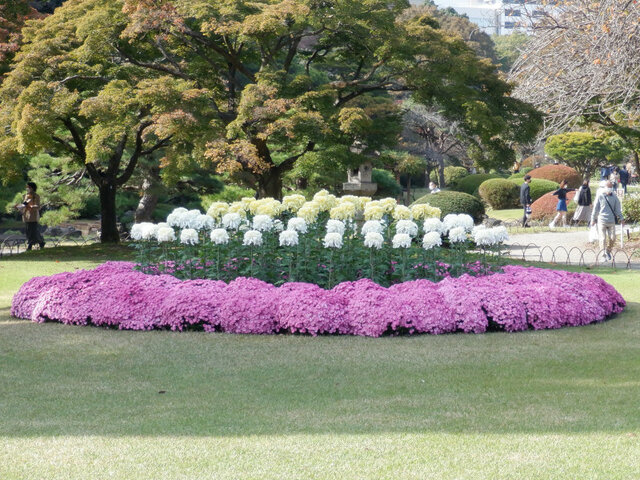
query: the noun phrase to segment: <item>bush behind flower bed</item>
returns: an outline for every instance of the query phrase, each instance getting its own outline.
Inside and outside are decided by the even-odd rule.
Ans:
[[[557,213],[556,209],[558,201],[558,197],[549,192],[542,196],[531,205],[532,213],[531,218],[535,220],[551,220]],[[567,206],[568,210],[567,217],[567,222],[571,219],[577,205],[572,201],[576,193],[575,191],[567,192]]]
[[[550,164],[535,169],[529,172],[532,178],[537,178],[552,181],[559,184],[562,180],[566,180],[568,182],[569,188],[579,188],[582,183],[582,176],[574,168],[563,165]]]
[[[440,209],[443,217],[449,214],[460,213],[468,214],[473,218],[475,223],[480,223],[485,212],[484,206],[480,200],[472,195],[461,192],[453,191],[443,191],[433,194],[428,194],[416,200],[412,205],[421,204],[426,204]]]
[[[233,333],[272,334],[276,333],[341,334],[372,336],[394,334],[472,332],[481,333],[490,330],[519,331],[529,329],[546,329],[600,322],[624,309],[625,301],[613,287],[594,275],[514,266],[505,267],[504,272],[480,277],[465,275],[435,284],[427,280],[411,281],[385,288],[367,279],[342,283],[328,291],[311,284],[292,283],[277,287],[253,278],[238,278],[229,284],[211,280],[180,280],[170,275],[146,275],[133,269],[133,263],[108,262],[95,269],[33,278],[22,286],[13,299],[11,315],[39,322],[55,321],[67,324],[102,326],[133,330],[169,329],[173,330],[200,329]]]

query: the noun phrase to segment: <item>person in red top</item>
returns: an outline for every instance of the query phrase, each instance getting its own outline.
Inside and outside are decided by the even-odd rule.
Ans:
[[[41,208],[39,195],[36,193],[37,189],[37,185],[33,182],[28,182],[26,186],[27,192],[23,198],[23,202],[14,206],[18,210],[22,213],[22,217],[26,227],[26,233],[28,245],[27,250],[31,250],[34,244],[39,244],[41,249],[45,247],[45,242],[39,230],[40,208]]]

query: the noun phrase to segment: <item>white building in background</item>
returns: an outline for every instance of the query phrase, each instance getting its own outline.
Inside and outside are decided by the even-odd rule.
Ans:
[[[509,34],[516,30],[525,31],[527,22],[526,11],[535,18],[541,14],[543,6],[541,0],[433,0],[439,8],[453,8],[460,14],[466,15],[470,21],[476,24],[485,32],[489,34]],[[423,0],[410,0],[415,5],[423,4]]]

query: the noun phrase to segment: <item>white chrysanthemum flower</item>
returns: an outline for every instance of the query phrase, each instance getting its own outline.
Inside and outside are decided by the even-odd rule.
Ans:
[[[167,226],[158,228],[156,233],[156,237],[157,241],[161,243],[168,242],[172,242],[176,240],[175,230],[171,227]]]
[[[299,241],[298,234],[295,230],[284,230],[279,235],[279,242],[280,246],[297,246]]]
[[[307,222],[302,218],[298,217],[294,217],[288,220],[287,226],[287,230],[293,230],[302,234],[307,233]]]
[[[273,230],[276,232],[281,232],[284,230],[285,230],[283,222],[279,219],[274,219],[273,222]]]
[[[441,214],[441,210],[428,204],[417,204],[411,206],[410,209],[414,220],[418,220],[430,218],[440,218]]]
[[[229,206],[226,202],[213,202],[210,206],[207,211],[207,215],[211,216],[215,221],[219,221],[222,216],[228,212]]]
[[[496,244],[496,239],[494,233],[491,229],[484,228],[482,229],[474,229],[473,235],[473,239],[476,245],[482,247],[491,246]]]
[[[235,213],[228,213],[222,216],[222,226],[226,229],[237,230],[241,225],[243,220],[242,216],[238,213],[234,212]]]
[[[244,233],[243,240],[243,245],[248,246],[261,246],[263,241],[262,234],[260,231],[254,230],[250,230]]]
[[[160,228],[164,228],[169,227],[169,224],[166,222],[159,222],[157,225],[158,230]]]
[[[437,246],[442,246],[442,240],[439,232],[434,231],[430,231],[423,236],[423,240],[422,245],[425,250],[429,250]]]
[[[325,235],[323,242],[324,248],[342,248],[343,244],[343,239],[342,235],[336,232],[330,232]]]
[[[423,224],[423,228],[426,233],[433,232],[442,233],[446,232],[443,222],[441,222],[439,218],[426,218]]]
[[[367,220],[363,225],[361,229],[362,236],[370,232],[373,232],[381,234],[384,232],[384,227],[383,223],[377,220]]]
[[[449,230],[448,235],[449,241],[452,243],[456,243],[463,242],[467,240],[467,234],[465,229],[463,226],[459,226],[453,228]]]
[[[178,207],[171,212],[167,217],[166,222],[169,226],[174,227],[182,228],[182,226],[185,222],[188,215],[188,210],[182,207]]]
[[[199,209],[193,209],[188,211],[184,218],[184,223],[181,228],[186,228],[197,229],[199,218],[202,213]]]
[[[159,227],[155,224],[148,222],[143,222],[142,225],[143,225],[142,232],[142,240],[148,241],[154,239],[157,231]]]
[[[393,236],[392,242],[392,246],[394,249],[399,248],[409,248],[411,245],[411,236],[405,233],[399,233]]]
[[[253,229],[263,232],[269,232],[273,227],[273,220],[267,215],[256,215],[253,220]]]
[[[183,244],[189,244],[193,245],[197,244],[199,239],[198,237],[198,233],[195,229],[191,228],[186,228],[181,231],[180,238],[180,242]]]
[[[493,228],[492,229],[496,238],[497,243],[503,243],[509,239],[508,231],[507,231],[506,227],[505,227],[501,225]]]
[[[331,233],[334,232],[339,233],[341,236],[344,235],[345,229],[345,225],[342,221],[338,220],[331,219],[327,221],[326,228],[327,233]]]
[[[212,217],[208,215],[200,214],[195,218],[194,223],[194,228],[197,230],[201,230],[205,229],[210,230],[215,227],[215,221]]]
[[[143,236],[143,223],[137,223],[132,225],[130,232],[130,235],[133,241],[138,241],[142,240]]]
[[[221,228],[216,228],[211,231],[210,238],[213,243],[217,245],[227,244],[229,241],[229,237],[228,233],[225,229]]]
[[[414,237],[418,235],[418,225],[410,220],[399,220],[396,224],[396,233],[404,233]]]
[[[382,248],[384,241],[384,237],[378,232],[371,231],[366,234],[364,240],[364,245],[369,248],[373,248],[378,249]]]
[[[295,213],[303,206],[306,201],[305,196],[298,194],[294,194],[283,197],[282,203],[283,209],[284,209],[290,212]]]
[[[474,221],[473,219],[470,215],[466,214],[458,214],[458,226],[464,227],[466,231],[469,232],[473,229],[474,225]]]
[[[412,218],[412,214],[411,210],[407,207],[403,205],[398,205],[394,208],[392,216],[396,220],[411,220]]]
[[[443,226],[443,233],[448,231],[454,228],[459,227],[458,222],[458,218],[457,214],[447,214],[444,218],[442,222]]]
[[[481,225],[474,226],[472,230],[471,231],[472,236],[476,234],[477,231],[483,230],[487,228],[484,224],[479,224]]]

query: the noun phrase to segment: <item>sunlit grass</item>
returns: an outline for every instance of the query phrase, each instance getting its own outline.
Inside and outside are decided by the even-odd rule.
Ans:
[[[593,270],[615,286],[631,304],[624,313],[602,324],[553,331],[383,338],[280,336],[249,336],[199,333],[133,332],[26,322],[8,317],[10,297],[30,277],[97,265],[107,257],[128,258],[129,249],[94,246],[83,249],[53,249],[0,261],[0,479],[387,479],[631,479],[640,477],[640,294],[637,271]]]

